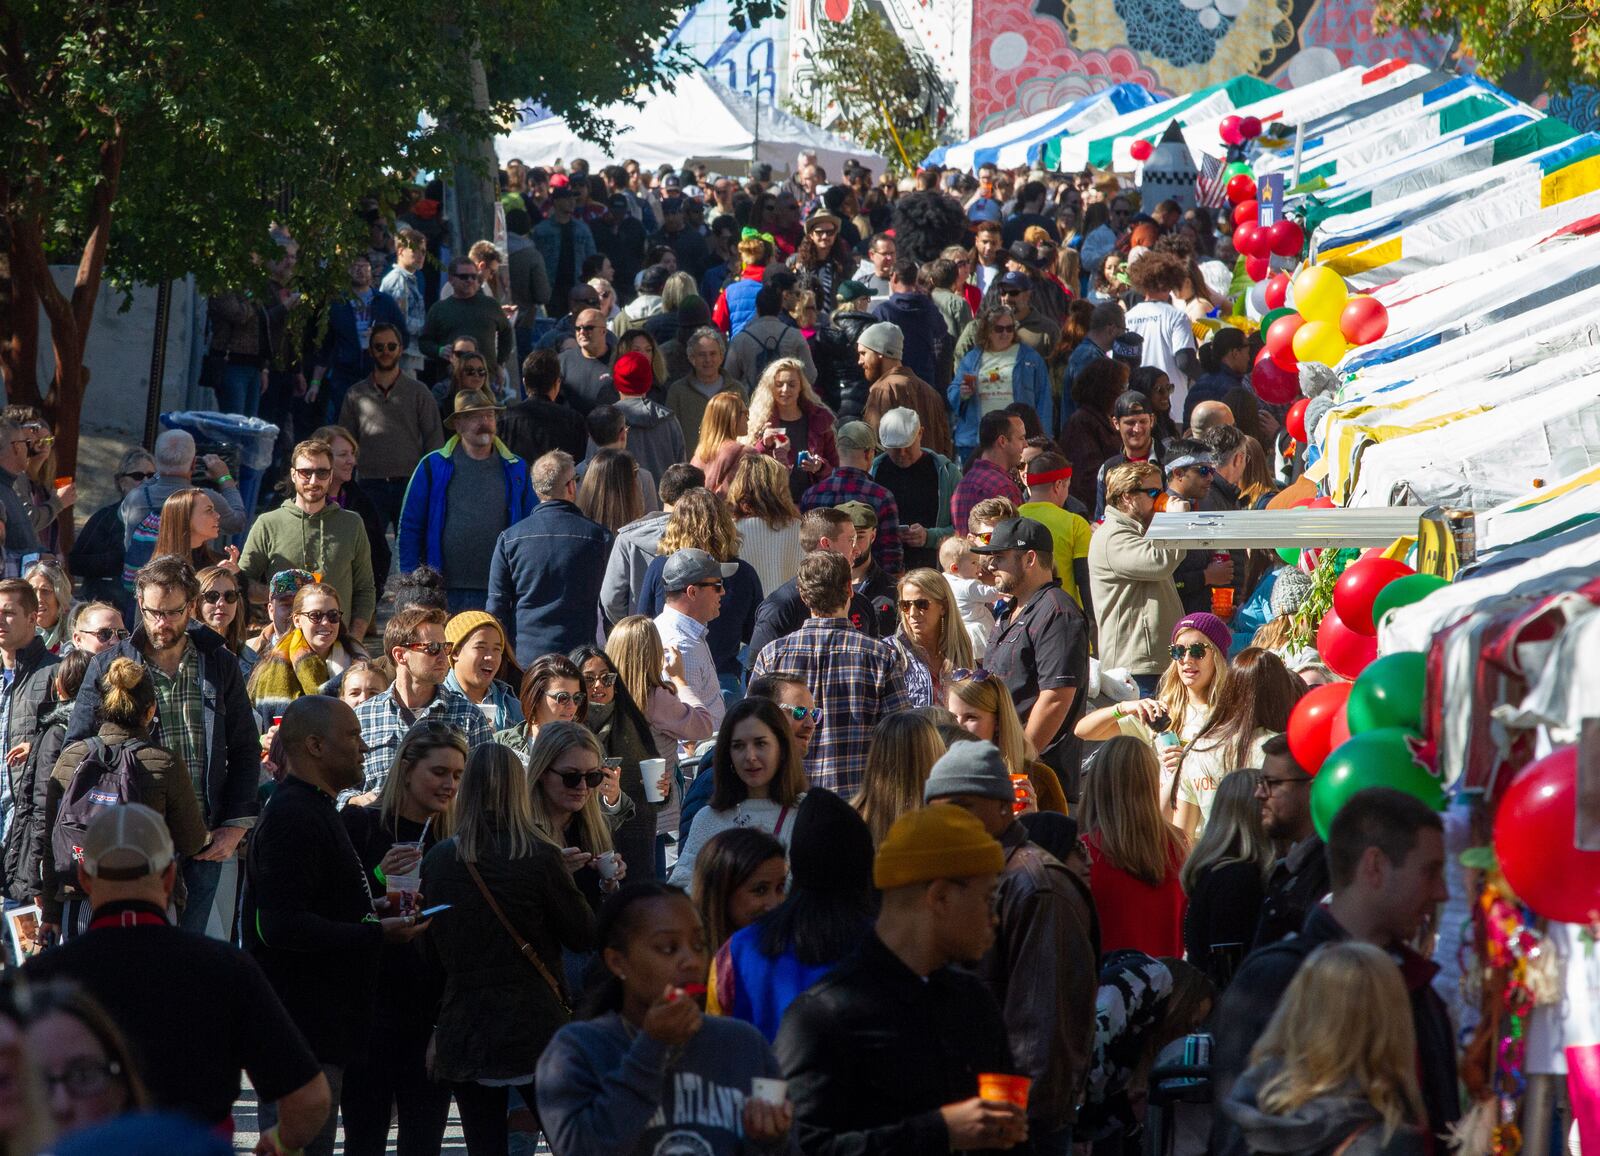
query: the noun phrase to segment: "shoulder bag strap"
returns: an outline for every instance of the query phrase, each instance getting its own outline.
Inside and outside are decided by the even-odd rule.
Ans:
[[[774,838],[779,838],[785,822],[789,809],[788,805],[784,805],[781,809],[773,832]]]
[[[1345,1156],[1357,1140],[1373,1126],[1371,1122],[1366,1122],[1357,1127],[1354,1131],[1347,1136],[1335,1150],[1332,1156]]]
[[[539,957],[533,945],[520,934],[509,920],[487,886],[475,864],[466,862],[466,869],[492,912],[513,940],[521,954],[533,965],[551,989],[564,1011],[571,1012],[559,983]]]

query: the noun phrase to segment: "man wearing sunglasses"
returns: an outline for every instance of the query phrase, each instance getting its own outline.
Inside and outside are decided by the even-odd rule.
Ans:
[[[616,402],[619,396],[613,385],[610,356],[611,336],[606,326],[606,316],[597,308],[587,308],[575,316],[574,327],[575,344],[560,354],[560,366],[563,391],[568,403],[585,415],[598,404]]]
[[[552,304],[570,306],[566,296],[580,281],[580,274],[584,261],[598,250],[589,226],[574,217],[575,202],[572,188],[564,184],[551,189],[549,215],[534,228],[531,238],[538,250],[550,275]]]
[[[1156,501],[1164,492],[1161,470],[1152,463],[1126,463],[1107,472],[1105,521],[1090,539],[1089,562],[1092,597],[1098,620],[1099,659],[1103,668],[1127,668],[1145,698],[1155,694],[1159,676],[1171,662],[1166,647],[1185,611],[1171,576],[1187,553],[1183,549],[1159,547],[1145,538],[1145,532],[1154,516]]]
[[[1211,490],[1215,474],[1215,463],[1208,448],[1201,442],[1189,439],[1178,439],[1170,443],[1165,461],[1167,509],[1175,513],[1202,509]],[[1209,549],[1186,550],[1184,559],[1172,575],[1185,613],[1212,612],[1211,588],[1231,585],[1234,565],[1231,557],[1225,554],[1215,557]]]
[[[497,368],[509,367],[515,355],[515,340],[508,317],[497,300],[488,292],[480,292],[483,274],[476,263],[467,256],[453,257],[447,271],[453,296],[442,298],[430,306],[418,346],[424,356],[438,360],[447,359],[452,342],[459,335],[471,336],[491,364],[491,378],[497,377]]]
[[[390,324],[404,337],[407,333],[405,314],[395,299],[373,286],[373,271],[370,258],[362,252],[349,263],[349,288],[346,294],[329,305],[326,336],[314,359],[314,366],[304,398],[320,424],[329,422],[340,409],[350,387],[371,372],[372,364],[368,350],[371,326],[379,322]]]
[[[250,582],[250,600],[265,605],[270,577],[283,570],[307,570],[338,591],[339,606],[348,608],[350,637],[362,639],[375,613],[377,596],[368,536],[361,516],[327,501],[334,453],[327,441],[307,440],[297,444],[291,454],[290,476],[295,494],[276,509],[260,514],[250,529],[239,562],[240,571]]]
[[[725,710],[716,664],[707,640],[707,625],[720,614],[725,582],[739,572],[737,563],[720,563],[704,550],[690,548],[677,551],[668,558],[662,571],[666,605],[654,621],[664,647],[677,649],[682,656],[686,679],[696,700],[710,712],[716,725],[720,726]]]

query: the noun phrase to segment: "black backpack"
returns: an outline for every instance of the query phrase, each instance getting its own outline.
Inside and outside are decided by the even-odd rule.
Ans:
[[[781,332],[768,343],[755,338],[753,334],[748,335],[757,345],[757,350],[753,360],[752,381],[752,388],[758,383],[770,364],[781,357],[780,352],[783,334]]]
[[[78,866],[82,859],[84,836],[89,825],[103,810],[123,804],[139,802],[137,752],[149,744],[139,740],[129,740],[113,751],[99,738],[88,739],[89,748],[73,775],[60,804],[52,836],[52,852],[57,875],[66,880],[76,880]]]

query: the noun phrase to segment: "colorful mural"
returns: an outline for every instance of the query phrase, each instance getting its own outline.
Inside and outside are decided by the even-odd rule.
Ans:
[[[782,15],[770,18],[753,27],[732,23],[730,0],[700,0],[687,10],[667,45],[680,47],[700,63],[705,72],[734,91],[762,99],[767,105],[778,105],[789,93],[788,22]]]

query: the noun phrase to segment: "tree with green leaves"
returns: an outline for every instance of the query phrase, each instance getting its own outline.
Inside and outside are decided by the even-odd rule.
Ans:
[[[1373,26],[1382,33],[1397,28],[1415,28],[1434,35],[1457,36],[1459,54],[1473,59],[1477,73],[1497,82],[1519,70],[1527,62],[1552,92],[1563,93],[1575,85],[1600,84],[1600,0],[1376,0]]]
[[[466,166],[492,197],[492,139],[522,101],[535,101],[602,141],[610,128],[591,111],[650,85],[685,62],[658,49],[678,20],[674,9],[651,0],[600,0],[578,8],[546,0],[184,0],[0,0],[0,367],[11,402],[40,405],[56,429],[58,461],[65,474],[75,467],[83,387],[83,351],[101,284],[161,283],[193,273],[201,292],[267,287],[265,264],[281,253],[268,234],[275,225],[298,242],[299,320],[346,284],[342,252],[364,250],[368,229],[355,210],[365,202],[391,218],[406,178]],[[50,322],[54,372],[46,383],[36,378],[40,309]],[[71,285],[60,289],[49,274],[51,263],[75,266]]]
[[[942,140],[939,111],[951,103],[948,88],[931,62],[917,58],[906,46],[882,14],[865,3],[855,3],[845,22],[819,21],[815,29],[817,38],[795,75],[789,111],[830,128],[870,150],[888,157],[893,168],[908,171]]]

